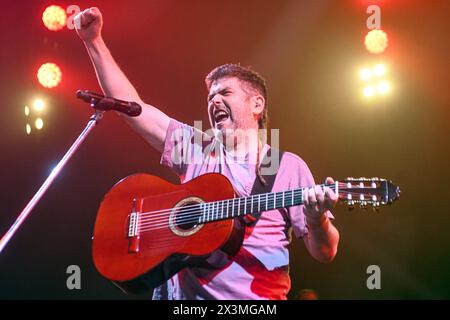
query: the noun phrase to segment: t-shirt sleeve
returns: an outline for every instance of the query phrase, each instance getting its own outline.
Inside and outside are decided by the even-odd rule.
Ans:
[[[162,154],[160,163],[172,169],[178,176],[183,177],[186,173],[187,169],[189,165],[201,164],[204,159],[203,155],[206,147],[211,143],[213,138],[205,133],[193,127],[178,121],[174,119],[170,119],[164,143],[164,148]]]
[[[313,186],[315,183],[314,178],[309,168],[305,162],[299,157],[292,154],[288,154],[287,160],[290,162],[287,167],[291,170],[290,177],[289,185],[289,189],[294,189]],[[288,213],[292,228],[296,237],[299,238],[303,237],[308,234],[308,230],[306,222],[306,217],[304,213],[304,205],[288,207]],[[334,219],[332,214],[329,210],[327,214],[330,219]]]

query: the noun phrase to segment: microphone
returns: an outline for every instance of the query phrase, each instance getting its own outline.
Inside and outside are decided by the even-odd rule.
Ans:
[[[125,101],[106,96],[93,92],[85,90],[78,90],[76,93],[76,97],[90,104],[94,108],[102,111],[115,110],[122,113],[132,117],[135,117],[140,115],[142,111],[142,107],[138,103],[129,101]]]

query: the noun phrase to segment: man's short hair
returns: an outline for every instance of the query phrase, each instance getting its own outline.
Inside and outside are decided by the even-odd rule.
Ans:
[[[264,78],[263,78],[257,73],[249,68],[243,67],[237,64],[225,64],[215,68],[206,76],[205,81],[208,91],[209,91],[213,83],[214,82],[220,79],[230,77],[236,78],[245,83],[255,90],[264,97],[265,101],[264,109],[262,113],[258,122],[259,129],[266,129],[268,124],[268,109],[267,90]]]

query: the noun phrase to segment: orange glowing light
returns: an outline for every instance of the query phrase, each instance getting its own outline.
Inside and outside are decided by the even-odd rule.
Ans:
[[[48,88],[52,88],[58,86],[62,79],[62,74],[61,70],[56,64],[52,63],[44,63],[39,69],[37,75],[38,80],[40,84],[44,87]]]
[[[386,49],[388,45],[388,38],[387,34],[383,31],[379,29],[376,29],[369,31],[365,38],[365,46],[366,48],[370,53],[377,54],[383,53]]]
[[[44,24],[49,30],[54,31],[58,31],[62,29],[63,29],[66,24],[67,20],[67,16],[65,11],[62,7],[54,5],[50,5],[52,6],[47,7],[43,13],[42,18],[42,20]]]

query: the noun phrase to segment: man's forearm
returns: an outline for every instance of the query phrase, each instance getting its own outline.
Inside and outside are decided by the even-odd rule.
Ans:
[[[100,36],[96,39],[85,43],[87,50],[96,72],[99,83],[105,95],[112,96],[118,99],[140,102],[140,99],[138,93],[125,75],[115,61],[106,45]]]
[[[124,100],[138,102],[142,107],[142,113],[137,117],[131,117],[121,114],[120,115],[157,150],[161,152],[163,148],[163,145],[170,118],[158,109],[150,105],[143,103],[134,87],[122,71],[115,61],[106,45],[100,36],[94,40],[85,42],[88,53],[94,66],[99,83],[105,95]]]
[[[323,219],[319,225],[310,224],[308,228],[309,232],[307,238],[305,240],[308,250],[313,257],[320,261],[325,263],[330,262],[333,260],[336,254],[339,240],[339,233],[325,214]]]
[[[158,109],[150,105],[143,103],[134,87],[122,71],[115,61],[102,38],[101,33],[103,22],[102,15],[98,8],[93,7],[84,10],[75,17],[76,22],[78,25],[76,30],[80,38],[84,43],[95,69],[98,81],[104,94],[118,99],[137,102],[142,106],[142,111],[140,115],[136,117],[129,117],[121,113],[119,114],[153,146],[158,150],[162,152],[166,135],[170,120],[168,116]]]

